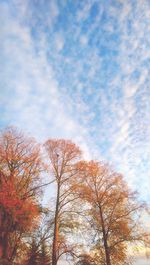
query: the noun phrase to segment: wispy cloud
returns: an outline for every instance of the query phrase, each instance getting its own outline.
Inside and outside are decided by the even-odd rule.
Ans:
[[[149,199],[148,187],[150,186],[148,169],[150,165],[150,114],[149,70],[150,58],[150,26],[149,22],[150,14],[150,6],[147,0],[135,1],[106,1],[76,1],[71,4],[62,0],[58,5],[56,1],[6,1],[0,3],[2,32],[1,53],[2,62],[1,67],[1,126],[13,124],[33,134],[41,141],[49,137],[69,138],[81,145],[87,157],[107,160],[114,165],[116,169],[124,173],[131,185],[138,188],[140,182],[140,191],[143,198]]]
[[[41,31],[40,52],[36,51],[34,42],[29,27],[21,24],[21,19],[13,16],[7,4],[1,5],[1,7],[5,20],[4,18],[3,41],[3,55],[7,61],[7,63],[2,72],[2,79],[4,83],[1,88],[1,101],[3,108],[3,116],[2,120],[4,124],[10,123],[20,127],[33,134],[41,141],[49,137],[71,138],[83,147],[81,148],[86,152],[86,156],[89,156],[89,150],[86,141],[87,133],[84,127],[66,111],[66,99],[59,88],[58,83],[54,75],[53,69],[47,58],[45,51],[48,49],[48,45],[43,37],[43,33]],[[59,52],[63,47],[63,37],[57,34],[56,36],[55,43],[56,48]],[[58,12],[54,12],[56,8],[53,5],[54,18]],[[10,32],[10,26],[11,25],[12,29]]]

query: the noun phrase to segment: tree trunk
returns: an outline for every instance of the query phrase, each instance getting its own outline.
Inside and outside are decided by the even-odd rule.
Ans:
[[[2,241],[2,259],[7,260],[8,260],[8,237],[7,233],[6,233],[3,238]]]
[[[100,215],[102,227],[103,238],[104,244],[105,253],[106,265],[111,265],[110,256],[109,249],[107,241],[107,237],[106,234],[104,221],[102,211],[100,204],[99,207]]]
[[[58,226],[58,220],[59,204],[60,189],[60,185],[58,182],[57,192],[57,196],[56,205],[55,214],[54,229],[53,243],[52,252],[52,265],[57,265],[58,251],[58,235],[59,231]]]

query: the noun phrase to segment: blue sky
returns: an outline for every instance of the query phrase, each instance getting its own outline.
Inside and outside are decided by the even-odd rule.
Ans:
[[[141,198],[150,201],[150,102],[150,2],[146,0],[129,1],[125,0],[89,0],[78,0],[74,1],[68,0],[55,1],[51,0],[14,0],[6,1],[0,0],[0,23],[1,27],[0,42],[0,110],[1,114],[0,127],[2,128],[8,125],[14,125],[26,132],[36,137],[38,141],[43,142],[49,137],[71,139],[82,147],[86,158],[105,160],[112,164],[116,169],[124,174],[130,185],[139,190]]]

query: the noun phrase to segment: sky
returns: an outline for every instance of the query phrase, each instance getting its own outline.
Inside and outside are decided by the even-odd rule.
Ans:
[[[86,159],[96,159],[110,163],[115,169],[123,174],[131,187],[138,190],[142,200],[150,201],[150,94],[150,0],[59,0],[0,0],[0,118],[0,129],[13,125],[32,136],[42,143],[49,138],[59,138],[70,139],[80,146]]]
[[[70,139],[79,145],[83,151],[85,158],[106,161],[125,176],[130,186],[138,190],[142,199],[150,201],[150,101],[150,6],[150,1],[146,0],[89,0],[63,0],[59,1],[55,0],[0,0],[0,111],[1,115],[0,124],[1,130],[9,125],[13,125],[33,136],[41,143],[48,138],[61,138]]]

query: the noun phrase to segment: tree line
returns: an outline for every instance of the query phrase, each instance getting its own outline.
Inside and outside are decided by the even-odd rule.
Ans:
[[[49,139],[42,145],[38,144],[35,139],[25,135],[14,127],[10,127],[0,132],[0,265],[58,265],[63,263],[62,259],[75,265],[122,265],[133,264],[129,256],[129,249],[133,246],[140,244],[149,248],[149,234],[142,221],[142,214],[148,209],[148,205],[140,201],[136,192],[130,189],[122,174],[116,172],[109,164],[98,161],[84,161],[80,148],[70,140],[58,139]],[[49,203],[49,207],[45,208],[41,203],[42,197],[48,184],[50,186],[48,195],[51,199]],[[45,182],[45,175],[48,175],[48,182]]]

